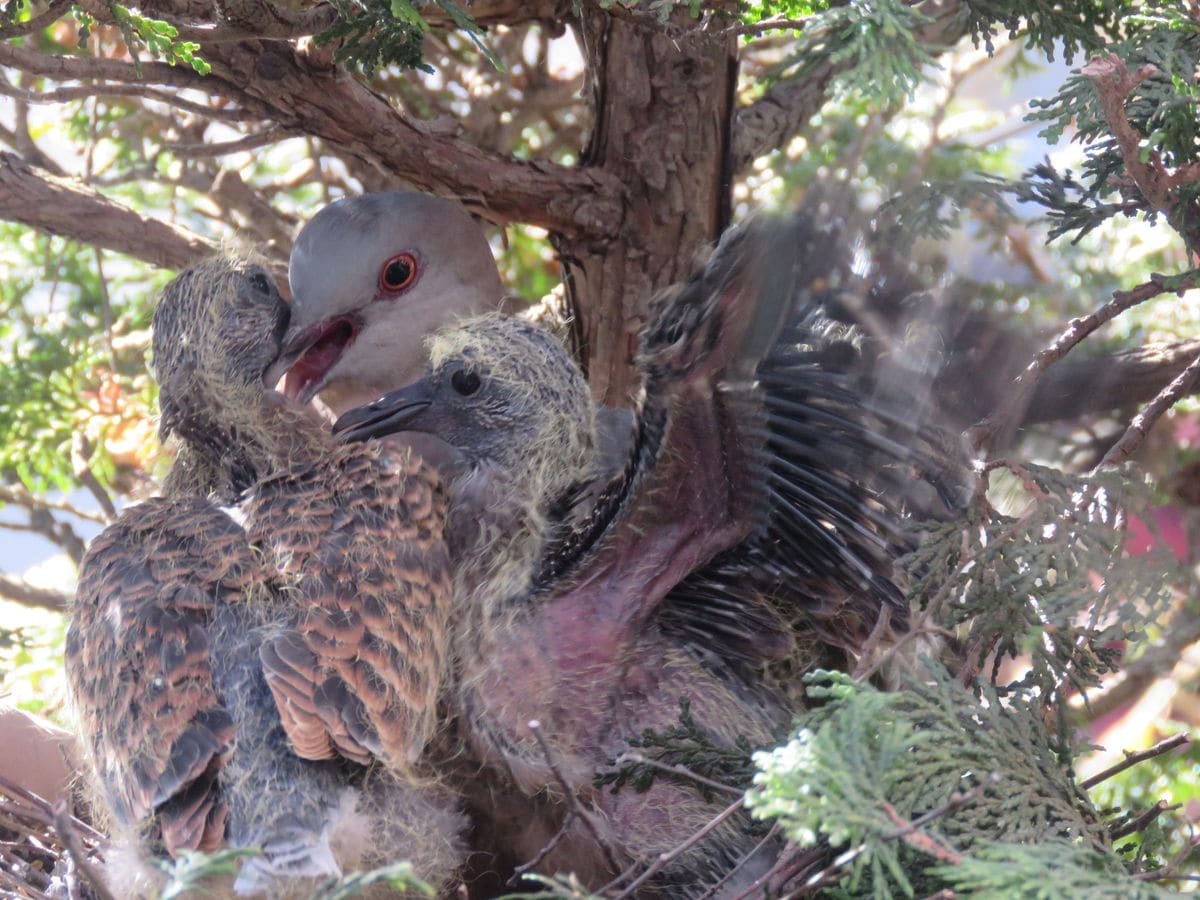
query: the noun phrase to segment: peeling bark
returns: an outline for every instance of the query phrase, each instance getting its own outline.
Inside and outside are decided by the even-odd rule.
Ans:
[[[589,7],[583,10],[580,33],[588,68],[595,115],[593,133],[581,161],[585,169],[621,184],[623,205],[607,232],[554,236],[564,267],[581,354],[597,399],[610,404],[625,403],[634,387],[632,357],[650,296],[689,272],[698,252],[716,239],[728,221],[730,196],[729,146],[737,63],[735,38],[692,33],[678,43],[661,30]]]

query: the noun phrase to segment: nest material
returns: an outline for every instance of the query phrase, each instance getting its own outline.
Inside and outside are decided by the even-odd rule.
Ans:
[[[97,872],[106,840],[102,834],[72,814],[66,802],[51,803],[14,783],[0,777],[0,894],[30,900],[111,900]]]

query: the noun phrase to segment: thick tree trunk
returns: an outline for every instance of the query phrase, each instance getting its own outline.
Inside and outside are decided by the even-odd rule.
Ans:
[[[554,237],[562,261],[580,354],[597,399],[616,406],[627,402],[634,387],[632,359],[650,295],[688,273],[699,251],[715,240],[728,222],[731,193],[731,126],[734,109],[737,58],[735,38],[701,33],[684,11],[677,27],[656,25],[652,18],[619,18],[590,4],[584,6],[578,31],[588,67],[594,114],[593,132],[580,164],[618,178],[624,189],[621,220],[615,238]]]

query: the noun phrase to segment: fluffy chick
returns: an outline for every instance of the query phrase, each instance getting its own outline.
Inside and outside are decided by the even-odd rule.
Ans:
[[[249,258],[222,257],[199,264],[168,285],[155,317],[155,368],[161,385],[162,430],[180,441],[179,461],[167,481],[167,495],[128,510],[92,544],[84,561],[66,646],[68,685],[102,796],[117,828],[156,853],[231,846],[260,848],[264,853],[243,863],[235,891],[278,895],[311,890],[311,879],[337,876],[347,866],[412,858],[424,876],[438,883],[454,875],[461,861],[461,817],[448,791],[414,771],[414,762],[434,731],[436,698],[446,655],[445,625],[451,590],[444,540],[445,502],[438,476],[410,455],[370,447],[332,449],[316,424],[264,386],[287,321],[287,309],[262,267]],[[234,500],[249,488],[245,526],[208,499]],[[125,873],[127,892],[139,891],[135,871]],[[421,828],[396,827],[412,816]]]

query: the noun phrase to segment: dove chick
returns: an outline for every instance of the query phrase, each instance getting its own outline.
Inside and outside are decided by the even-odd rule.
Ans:
[[[287,309],[263,268],[252,259],[230,256],[202,262],[168,284],[155,317],[154,366],[161,388],[162,429],[180,448],[163,496],[129,509],[94,541],[84,561],[66,646],[67,675],[80,730],[95,772],[97,791],[125,840],[157,856],[228,846],[262,851],[244,862],[232,887],[237,893],[303,896],[349,867],[413,860],[420,875],[440,885],[453,877],[461,863],[463,820],[454,797],[419,765],[420,753],[434,733],[452,588],[443,538],[446,504],[439,476],[410,453],[375,446],[332,447],[317,423],[266,387],[287,321]],[[121,874],[125,894],[154,889],[138,877],[153,870],[142,864]],[[246,497],[237,511],[218,507]]]

